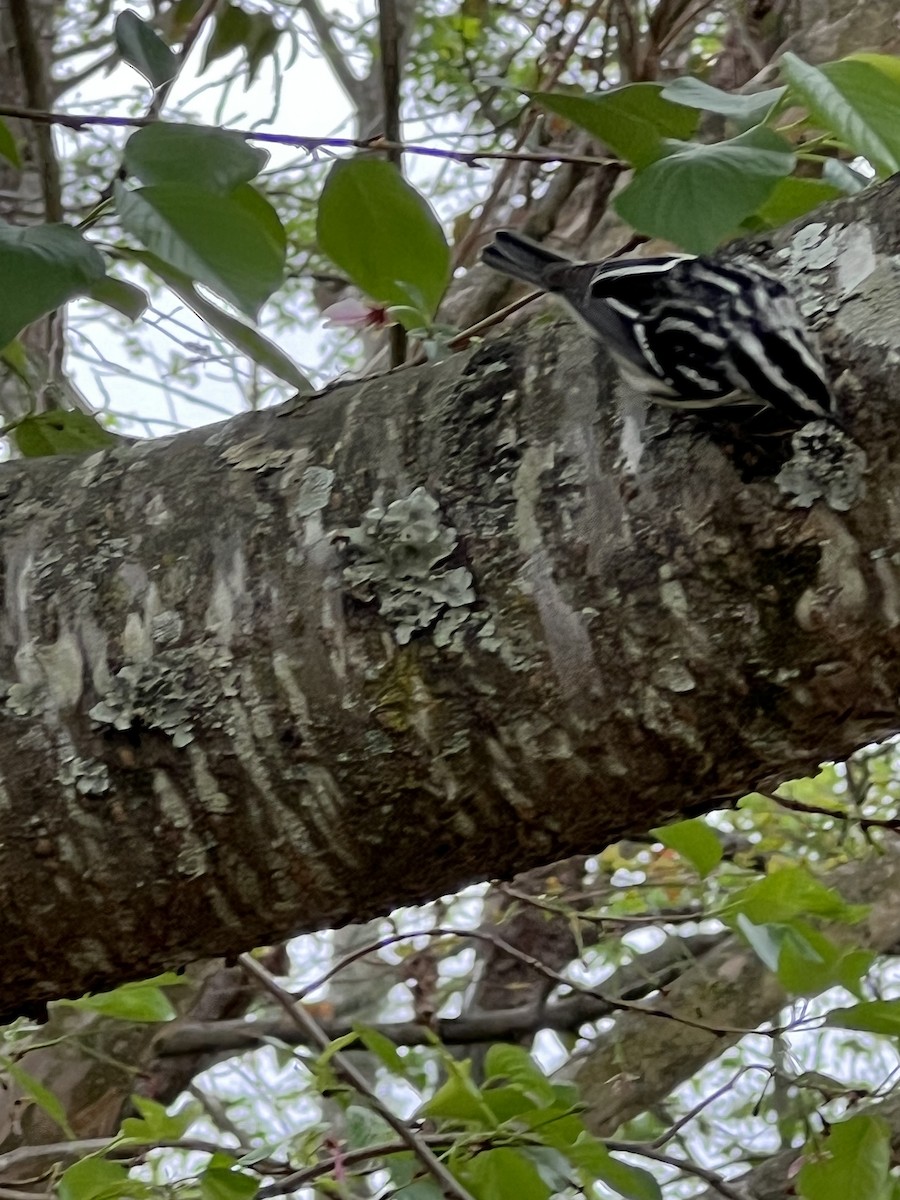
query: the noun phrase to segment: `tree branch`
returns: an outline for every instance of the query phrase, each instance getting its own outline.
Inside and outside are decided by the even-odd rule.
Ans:
[[[0,539],[5,558],[0,653],[0,793],[5,829],[0,855],[0,928],[11,969],[0,982],[0,1011],[142,975],[430,898],[487,876],[504,877],[775,784],[900,729],[900,572],[890,548],[900,543],[900,518],[890,500],[900,448],[890,364],[900,328],[884,281],[900,242],[896,181],[818,211],[814,220],[745,248],[789,271],[803,294],[808,245],[831,252],[837,274],[827,299],[829,359],[843,368],[843,416],[869,455],[868,495],[848,513],[795,509],[771,479],[781,440],[761,444],[754,432],[621,402],[611,365],[573,326],[524,328],[438,364],[348,386],[174,438],[90,455],[4,463]]]

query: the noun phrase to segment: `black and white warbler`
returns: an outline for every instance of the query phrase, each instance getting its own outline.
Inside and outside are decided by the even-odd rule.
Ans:
[[[692,410],[761,402],[796,425],[819,419],[836,420],[835,402],[819,352],[790,292],[777,277],[758,265],[717,258],[676,254],[640,259],[612,259],[599,263],[577,263],[512,231],[499,231],[482,252],[482,261],[491,268],[540,287],[564,300],[612,355],[626,383],[661,404]]]

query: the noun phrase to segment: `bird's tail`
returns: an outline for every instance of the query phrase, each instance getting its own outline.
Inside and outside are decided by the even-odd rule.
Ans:
[[[491,268],[526,282],[547,288],[545,276],[547,268],[570,262],[567,257],[556,253],[520,234],[509,230],[500,230],[495,235],[494,240],[482,250],[481,261]]]

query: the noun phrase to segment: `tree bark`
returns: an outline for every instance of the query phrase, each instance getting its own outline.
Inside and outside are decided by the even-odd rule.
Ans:
[[[870,456],[868,496],[847,513],[797,509],[709,423],[616,403],[609,361],[572,326],[521,329],[440,364],[339,388],[311,401],[105,454],[6,464],[1,473],[5,600],[0,668],[0,799],[5,811],[0,890],[7,967],[0,989],[1,1013],[314,928],[363,918],[491,876],[505,876],[774,784],[897,730],[900,517],[891,373],[900,340],[900,302],[891,255],[900,245],[898,185],[893,182],[782,232],[777,265],[791,273],[814,267],[832,362],[848,368],[840,390],[848,425]]]

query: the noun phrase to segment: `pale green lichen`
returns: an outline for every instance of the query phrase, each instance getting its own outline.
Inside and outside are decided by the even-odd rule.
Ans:
[[[450,646],[469,616],[475,596],[468,568],[440,566],[454,553],[459,542],[455,528],[443,520],[438,502],[419,486],[408,496],[383,506],[373,506],[364,514],[361,525],[337,532],[344,541],[346,561],[341,574],[352,596],[367,602],[377,601],[381,614],[393,628],[398,644],[407,644],[414,633],[432,629],[436,645]]]
[[[781,492],[792,497],[791,506],[809,508],[817,499],[823,499],[830,508],[836,511],[847,511],[864,495],[865,487],[864,476],[867,462],[865,452],[844,433],[829,422],[816,420],[805,425],[791,437],[792,457],[782,468],[775,481]]]

